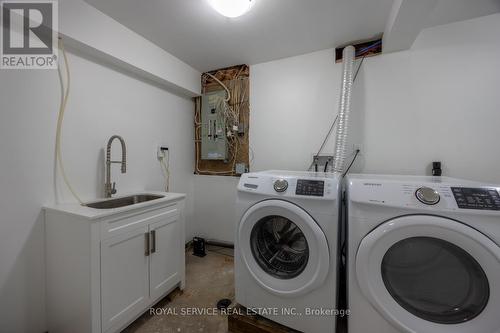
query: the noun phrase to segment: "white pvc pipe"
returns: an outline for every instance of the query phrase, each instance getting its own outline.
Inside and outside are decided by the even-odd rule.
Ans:
[[[352,46],[346,46],[343,51],[343,71],[341,93],[339,107],[338,124],[336,141],[335,145],[334,172],[339,173],[343,173],[344,171],[346,156],[346,149],[349,124],[349,119],[350,109],[353,78],[353,67],[355,55],[355,48]]]

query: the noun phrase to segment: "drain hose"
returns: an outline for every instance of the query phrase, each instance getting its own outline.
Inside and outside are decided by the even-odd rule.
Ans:
[[[70,75],[68,62],[62,39],[59,39],[59,45],[63,55],[65,65],[66,79],[67,85],[65,89],[61,71],[60,66],[58,66],[58,74],[62,90],[62,94],[60,107],[58,117],[57,123],[56,138],[56,156],[60,172],[65,183],[68,188],[77,201],[81,204],[83,203],[82,201],[73,188],[66,174],[63,162],[61,148],[61,136],[63,121],[70,90]]]

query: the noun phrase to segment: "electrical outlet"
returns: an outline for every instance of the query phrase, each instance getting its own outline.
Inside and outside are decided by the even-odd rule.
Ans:
[[[164,153],[161,149],[161,146],[158,146],[157,149],[157,158],[160,160],[165,157]]]
[[[333,159],[334,159],[333,155],[319,155],[313,154],[313,162],[314,164],[318,164],[319,166],[323,166],[327,163],[331,165],[333,163]]]
[[[240,175],[248,171],[247,170],[246,164],[242,163],[237,163],[235,166],[235,173]]]
[[[361,155],[364,151],[363,149],[363,145],[361,144],[353,144],[353,150],[355,153],[358,149],[359,151],[358,155]]]
[[[168,147],[166,146],[158,145],[157,150],[157,158],[160,160],[165,158],[166,156],[166,151],[168,151]]]
[[[317,165],[318,171],[323,171],[323,170],[327,171],[331,170],[331,169],[333,165],[333,159],[334,161],[333,155],[319,155],[313,154],[312,160],[312,170],[315,170],[315,165]]]

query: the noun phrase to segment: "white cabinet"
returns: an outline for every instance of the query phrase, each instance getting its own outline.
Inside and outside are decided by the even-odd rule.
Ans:
[[[173,287],[179,280],[179,275],[184,273],[178,270],[183,253],[180,252],[181,248],[178,245],[179,242],[180,224],[177,218],[172,218],[162,221],[150,225],[151,242],[150,265],[150,294],[153,299],[158,299]]]
[[[141,313],[148,303],[149,297],[149,260],[145,253],[145,236],[149,238],[148,225],[143,227],[129,231],[102,241],[101,244],[101,278],[102,312],[102,331],[105,332],[113,327],[120,327],[127,323],[129,319]]]
[[[54,333],[106,333],[119,332],[160,299],[177,287],[184,288],[185,281],[183,195],[179,195],[169,200],[135,209],[119,210],[111,214],[95,215],[90,216],[90,211],[59,209],[53,207],[46,210],[47,307],[49,332]]]

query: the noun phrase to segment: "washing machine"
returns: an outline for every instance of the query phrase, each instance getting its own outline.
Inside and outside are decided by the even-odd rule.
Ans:
[[[394,333],[398,332],[427,333],[485,333],[500,332],[500,187],[444,177],[383,176],[375,175],[351,175],[346,179],[348,251],[348,305],[350,309],[348,324],[349,333]]]
[[[337,270],[339,203],[339,177],[332,174],[323,173],[279,171],[256,172],[242,175],[238,187],[237,201],[238,219],[235,244],[235,287],[237,303],[256,313],[293,329],[309,333],[321,333],[334,332],[337,314]]]

